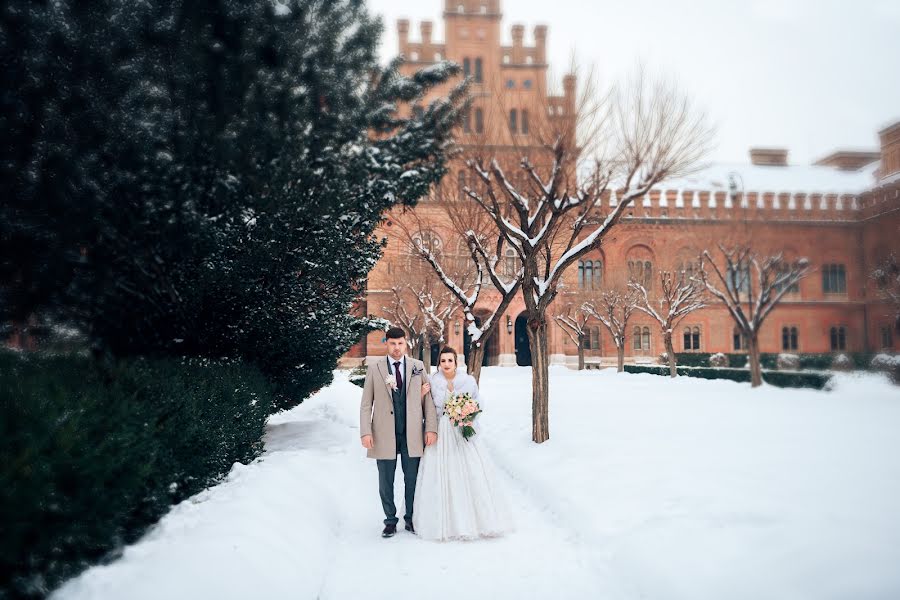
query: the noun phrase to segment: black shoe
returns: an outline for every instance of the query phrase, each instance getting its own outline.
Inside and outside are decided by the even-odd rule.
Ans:
[[[383,538],[389,538],[394,536],[397,532],[397,528],[395,524],[387,524],[384,528],[382,535]]]
[[[405,525],[405,530],[410,532],[414,534],[416,533],[412,522],[406,522]]]

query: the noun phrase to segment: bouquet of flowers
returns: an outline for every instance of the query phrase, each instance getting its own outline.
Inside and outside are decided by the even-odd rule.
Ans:
[[[476,433],[472,424],[476,416],[482,412],[478,402],[468,393],[449,394],[444,405],[444,412],[449,418],[453,426],[461,428],[463,437],[467,440]]]

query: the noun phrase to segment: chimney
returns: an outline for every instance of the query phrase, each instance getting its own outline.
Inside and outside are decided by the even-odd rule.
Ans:
[[[512,62],[515,64],[519,64],[524,63],[523,45],[524,31],[524,26],[520,25],[513,25],[511,30],[513,43],[512,54]]]
[[[881,147],[881,164],[879,170],[879,175],[880,179],[884,179],[890,176],[900,173],[900,120],[891,125],[879,132]]]
[[[566,107],[566,111],[569,116],[573,116],[576,106],[576,91],[577,77],[573,74],[564,75],[563,82],[564,96]]]
[[[397,27],[399,42],[399,50],[401,54],[407,53],[408,45],[409,21],[406,19],[401,19],[397,21]]]
[[[539,25],[534,28],[535,49],[536,47],[535,56],[535,62],[539,64],[546,64],[546,48],[547,26],[543,25]]]
[[[431,21],[423,21],[420,25],[421,38],[422,42],[423,48],[431,45],[431,41],[432,31],[433,26]]]
[[[838,150],[820,159],[813,163],[814,165],[830,167],[845,171],[857,171],[877,160],[881,157],[880,152],[876,151],[844,150]]]
[[[751,148],[750,151],[751,164],[758,166],[779,166],[783,167],[787,165],[788,150],[779,148]]]

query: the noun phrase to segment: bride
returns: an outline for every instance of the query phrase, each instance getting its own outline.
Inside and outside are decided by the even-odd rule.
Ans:
[[[451,424],[448,416],[443,413],[445,401],[450,394],[467,392],[484,407],[478,393],[478,385],[473,377],[457,369],[457,354],[452,348],[446,347],[440,351],[439,369],[423,387],[423,395],[431,391],[439,418],[437,443],[426,447],[419,467],[415,495],[416,509],[413,516],[414,529],[421,538],[436,540],[471,539],[482,537],[496,537],[512,530],[512,522],[506,502],[495,476],[492,462],[479,439],[481,435],[477,416],[475,420],[476,434],[467,440],[463,436],[461,430]]]

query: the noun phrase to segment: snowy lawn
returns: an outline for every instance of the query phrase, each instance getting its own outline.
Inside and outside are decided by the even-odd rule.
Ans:
[[[751,388],[734,382],[595,372],[551,371],[551,440],[540,446],[530,443],[530,370],[489,367],[481,377],[485,406],[483,436],[500,468],[511,499],[518,531],[505,539],[443,544],[422,541],[403,531],[393,540],[380,539],[381,519],[375,464],[364,458],[357,434],[359,390],[339,372],[335,383],[302,406],[270,419],[266,456],[249,466],[236,466],[227,481],[174,508],[152,532],[111,565],[94,568],[62,587],[54,598],[155,599],[457,598],[752,599],[890,599],[900,595],[900,391],[879,377],[838,375],[835,392]],[[403,478],[397,473],[398,501]]]

